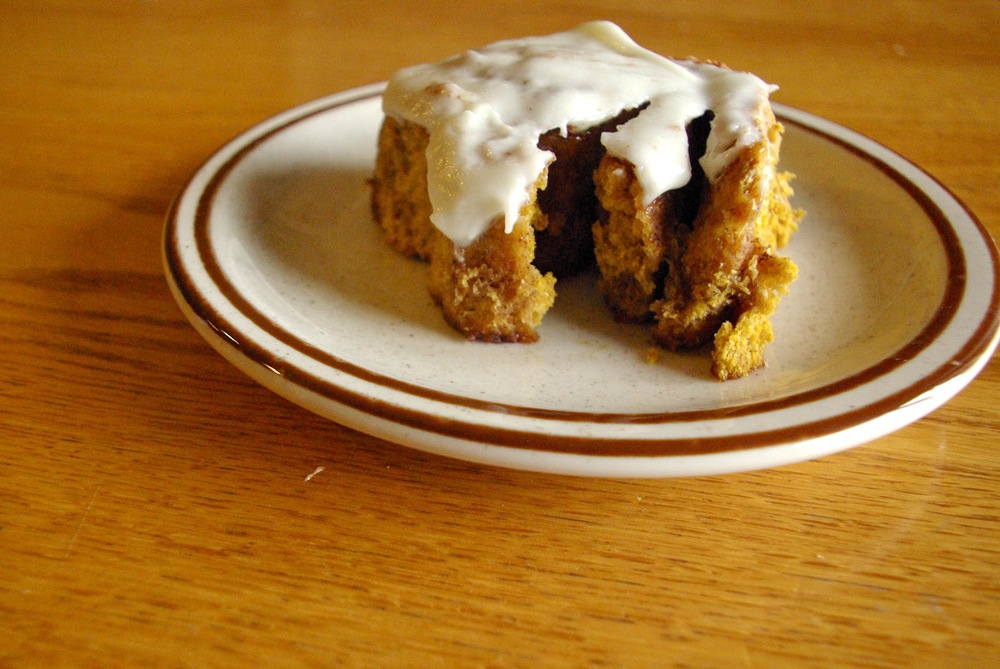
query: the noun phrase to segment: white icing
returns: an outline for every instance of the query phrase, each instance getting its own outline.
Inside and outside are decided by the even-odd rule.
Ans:
[[[650,103],[639,115],[601,138],[608,153],[633,163],[647,204],[664,192],[681,187],[691,179],[686,130],[686,124],[710,110],[715,114],[702,167],[711,181],[726,168],[740,148],[760,139],[752,114],[765,102],[772,88],[753,75],[706,64],[668,59],[641,47],[615,24],[604,21],[583,24],[575,29],[547,36],[503,41],[437,62],[402,69],[391,78],[382,101],[386,113],[421,125],[428,130],[428,186],[434,224],[460,248],[474,241],[496,217],[502,216],[510,233],[534,181],[554,156],[536,147],[539,136],[550,130],[585,129],[617,116],[621,111]]]

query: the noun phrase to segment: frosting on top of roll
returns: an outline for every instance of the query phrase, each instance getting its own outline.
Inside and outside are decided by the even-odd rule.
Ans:
[[[616,24],[600,20],[552,35],[502,41],[431,64],[421,64],[399,70],[390,80],[382,100],[385,113],[420,125],[428,131],[428,188],[434,225],[461,248],[475,240],[495,218],[502,215],[508,232],[512,229],[532,185],[554,155],[537,147],[540,135],[551,130],[582,130],[649,103],[636,117],[601,137],[608,154],[632,162],[647,204],[664,192],[684,186],[691,178],[686,125],[710,109],[714,115],[706,151],[700,163],[710,181],[722,172],[741,148],[761,139],[754,116],[774,89],[754,75],[700,62],[668,59],[638,45]]]

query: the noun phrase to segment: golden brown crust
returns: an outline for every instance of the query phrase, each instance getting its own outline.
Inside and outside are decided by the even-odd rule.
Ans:
[[[739,302],[739,313],[731,320],[723,322],[713,337],[712,372],[720,381],[743,377],[764,365],[764,347],[773,340],[773,330],[770,318],[774,313],[781,298],[788,293],[789,285],[796,279],[798,269],[789,258],[765,254],[752,259],[748,273],[751,278],[747,294]]]
[[[647,207],[642,205],[642,191],[631,164],[606,155],[595,175],[595,188],[602,206],[602,212],[592,231],[595,254],[600,272],[599,288],[606,303],[618,320],[626,322],[645,322],[652,319],[651,306],[661,293],[663,278],[679,256],[679,235],[669,233],[668,226],[669,194],[662,196]]]
[[[429,138],[427,131],[418,125],[386,117],[380,129],[376,161],[372,183],[371,203],[374,218],[383,228],[387,244],[408,257],[429,259],[437,231],[430,221],[431,207],[427,187],[427,166],[425,154]]]
[[[681,259],[706,186],[705,175],[697,160],[704,151],[710,129],[711,114],[707,113],[689,124],[687,129],[690,161],[692,169],[691,178],[682,188],[662,194],[647,206],[634,166],[627,161],[605,155],[594,176],[595,186],[603,213],[593,228],[595,251],[601,273],[599,285],[606,303],[618,319],[629,322],[642,322],[653,320],[652,303],[661,298],[665,280],[679,271]]]
[[[447,322],[469,339],[490,342],[532,342],[538,339],[536,328],[555,300],[555,278],[551,273],[541,274],[532,263],[535,251],[534,230],[531,224],[533,204],[522,209],[522,214],[509,234],[505,232],[502,220],[495,221],[480,238],[464,249],[457,249],[444,235],[439,235],[433,249],[429,274],[430,293],[440,306]]]
[[[495,222],[487,232],[465,249],[457,249],[430,221],[431,209],[427,193],[426,152],[428,134],[421,126],[387,117],[382,126],[372,187],[372,211],[383,230],[388,244],[405,255],[430,260],[429,289],[448,323],[469,339],[496,342],[530,342],[539,338],[535,329],[554,300],[555,275],[568,276],[588,267],[594,262],[590,227],[598,211],[590,176],[603,153],[599,133],[615,124],[615,120],[583,132],[563,136],[557,131],[544,135],[539,144],[561,156],[559,169],[542,171],[511,234],[505,234],[501,222]]]
[[[690,185],[645,204],[632,164],[604,155],[596,132],[561,135],[549,132],[539,143],[556,154],[555,164],[541,173],[512,232],[506,234],[499,219],[473,244],[459,250],[431,224],[425,154],[428,132],[413,123],[387,118],[381,130],[372,193],[372,211],[385,231],[387,243],[405,255],[430,260],[429,289],[448,323],[469,339],[494,342],[529,342],[538,339],[537,327],[555,299],[555,274],[578,271],[592,252],[601,272],[599,287],[615,317],[627,321],[653,321],[652,336],[661,347],[679,349],[713,344],[713,373],[722,380],[744,376],[764,364],[763,349],[773,337],[769,318],[798,271],[792,261],[774,255],[796,231],[801,214],[790,207],[790,175],[776,172],[782,129],[766,104],[757,116],[762,139],[744,149],[710,185],[696,164],[708,133],[707,116],[689,127],[693,173]],[[546,247],[536,259],[539,241]],[[608,123],[622,123],[625,116]]]
[[[605,300],[617,317],[628,320],[654,319],[653,336],[657,344],[672,350],[697,347],[714,342],[715,375],[725,379],[745,376],[763,364],[763,348],[771,339],[768,318],[795,275],[795,266],[789,260],[772,258],[776,250],[789,242],[801,215],[790,207],[790,175],[776,172],[782,129],[766,105],[758,113],[760,140],[744,148],[720,176],[709,184],[695,168],[690,184],[644,207],[633,165],[606,155],[594,177],[604,216],[594,227],[595,252],[602,275],[600,283]],[[689,128],[690,146],[695,147],[705,139]],[[692,194],[699,203],[692,212],[684,211]],[[767,281],[758,280],[758,266],[768,268]],[[696,165],[699,149],[692,148],[692,166]],[[759,293],[767,288],[767,300]]]

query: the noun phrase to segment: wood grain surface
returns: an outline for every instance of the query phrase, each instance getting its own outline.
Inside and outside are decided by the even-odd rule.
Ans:
[[[213,352],[185,321],[166,288],[160,258],[164,213],[192,170],[233,135],[276,112],[329,93],[385,79],[399,67],[508,37],[559,30],[596,17],[614,19],[644,45],[670,55],[712,57],[781,85],[775,100],[819,114],[885,144],[926,169],[963,200],[995,238],[1000,232],[1000,114],[1000,5],[995,0],[828,2],[642,0],[472,4],[452,0],[220,2],[5,0],[0,12],[0,667],[428,667],[1000,667],[1000,367],[995,361],[956,399],[913,426],[849,452],[781,469],[709,478],[632,481],[547,476],[451,461],[369,438],[310,414],[254,384]]]

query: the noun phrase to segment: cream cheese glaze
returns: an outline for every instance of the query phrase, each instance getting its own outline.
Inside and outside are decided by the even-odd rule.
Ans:
[[[774,88],[753,75],[703,63],[665,58],[636,44],[620,27],[602,20],[552,35],[502,41],[434,63],[403,68],[391,78],[383,97],[384,113],[421,125],[428,131],[428,186],[433,224],[461,248],[472,242],[500,215],[509,233],[541,172],[554,158],[536,145],[541,134],[551,130],[585,129],[648,103],[639,115],[601,138],[608,153],[633,163],[647,204],[664,192],[681,187],[692,178],[685,125],[710,109],[714,114],[706,151],[700,163],[710,181],[723,171],[740,148],[760,139],[754,117]]]

